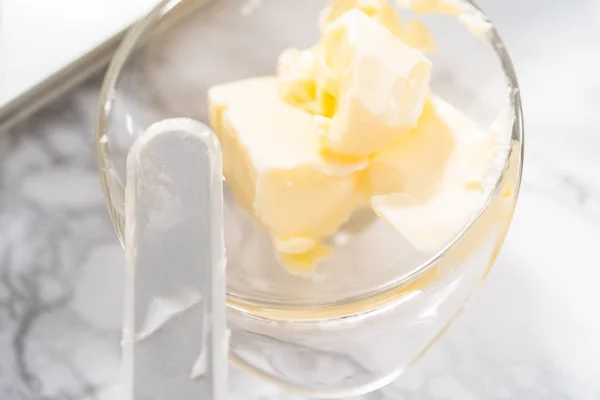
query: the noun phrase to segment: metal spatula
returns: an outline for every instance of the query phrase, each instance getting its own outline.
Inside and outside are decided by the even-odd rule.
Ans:
[[[127,268],[125,316],[123,338],[124,385],[126,400],[224,400],[226,396],[228,336],[226,326],[225,291],[225,256],[223,236],[223,218],[222,165],[220,145],[213,132],[203,124],[189,119],[169,119],[154,124],[137,141],[129,153],[127,161],[126,210],[126,250]]]

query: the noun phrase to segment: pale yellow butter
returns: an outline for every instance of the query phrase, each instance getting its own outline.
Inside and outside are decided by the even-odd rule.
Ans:
[[[427,13],[448,14],[458,14],[466,9],[466,3],[460,0],[395,0],[399,7],[409,8],[414,12],[423,14]]]
[[[399,38],[406,44],[413,48],[429,53],[435,52],[437,46],[435,39],[432,34],[420,20],[416,19],[412,19],[407,22]]]
[[[347,12],[353,9],[356,9],[361,11],[385,28],[393,35],[401,39],[403,42],[411,47],[427,52],[434,52],[436,47],[433,36],[421,21],[412,18],[404,25],[394,6],[387,0],[333,0],[331,5],[326,7],[321,13],[319,26],[322,33],[326,32],[330,24]]]
[[[397,140],[416,124],[429,91],[431,64],[421,53],[409,47],[361,11],[354,9],[337,18],[328,28],[319,47],[316,57],[317,84],[337,99],[337,107],[331,121],[330,130],[322,135],[322,144],[325,152],[355,158],[366,157],[388,146]]]
[[[414,136],[374,157],[370,174],[375,192],[371,204],[375,212],[389,223],[420,251],[429,252],[439,250],[466,226],[482,206],[490,190],[488,176],[500,173],[492,169],[498,165],[496,158],[503,154],[493,136],[489,132],[479,129],[469,118],[438,97],[433,96],[416,129],[412,132]]]
[[[222,143],[224,172],[238,202],[263,225],[274,239],[275,246],[284,253],[301,254],[310,251],[322,238],[335,232],[347,219],[362,198],[358,191],[356,174],[337,175],[328,173],[328,167],[321,157],[319,140],[313,128],[312,115],[285,102],[278,96],[278,84],[275,76],[244,80],[213,87],[208,91],[211,123]]]
[[[337,102],[336,93],[332,93],[322,82],[318,83],[317,75],[324,75],[318,72],[323,57],[327,57],[331,47],[326,40],[309,49],[301,50],[292,48],[284,51],[279,57],[277,71],[279,79],[279,91],[282,98],[294,106],[300,107],[312,113],[328,117],[333,116]],[[360,10],[393,34],[398,37],[405,33],[402,29],[402,24],[399,16],[393,6],[386,0],[333,0],[330,5],[325,7],[321,13],[319,25],[323,35],[337,19],[347,12],[354,9]],[[411,34],[411,39],[414,43],[415,36]],[[317,57],[322,59],[317,64]],[[333,78],[339,82],[340,77]]]
[[[377,153],[372,157],[368,171],[371,194],[375,196],[393,193],[402,193],[416,200],[426,200],[436,193],[439,188],[447,162],[455,146],[455,136],[451,126],[442,118],[438,115],[438,111],[432,102],[428,101],[425,106],[416,127],[401,140],[393,145]]]
[[[490,31],[492,27],[491,23],[484,14],[466,0],[395,0],[399,7],[408,8],[417,13],[424,14],[444,14],[453,15],[472,33],[478,35],[483,35]]]
[[[284,264],[296,272],[310,271],[318,261],[329,254],[331,250],[322,240],[335,233],[358,207],[368,204],[421,252],[438,251],[475,216],[489,192],[488,177],[499,153],[497,146],[489,132],[480,130],[463,114],[430,92],[431,63],[420,50],[435,51],[435,41],[422,23],[412,19],[404,27],[392,5],[385,0],[334,0],[321,14],[320,26],[322,38],[315,46],[305,50],[288,49],[279,58],[276,77],[254,78],[212,87],[209,92],[210,121],[222,143],[225,176],[239,204],[258,220],[270,234]],[[406,0],[418,12],[440,12],[461,16],[470,11],[449,0]]]
[[[395,36],[399,37],[402,33],[402,23],[400,17],[388,0],[332,0],[331,5],[326,7],[321,14],[319,24],[321,32],[325,33],[331,23],[347,12],[353,9],[361,11],[388,30]]]
[[[292,105],[302,108],[309,112],[331,118],[335,113],[341,100],[340,86],[345,73],[355,64],[356,58],[368,57],[364,50],[367,49],[372,59],[375,53],[383,54],[379,63],[393,62],[396,66],[408,64],[421,54],[415,51],[404,54],[407,47],[429,52],[434,51],[436,45],[432,35],[421,22],[413,19],[403,28],[399,16],[393,6],[386,0],[336,0],[322,11],[320,25],[323,37],[316,46],[303,50],[291,48],[284,51],[279,57],[277,71],[279,79],[279,89],[281,97]],[[382,29],[373,30],[372,25],[379,25]],[[394,36],[400,38],[402,43],[392,40]],[[403,63],[398,65],[398,57],[403,57]],[[365,24],[372,27],[363,32]],[[396,53],[396,58],[384,55]],[[422,74],[428,82],[428,73]],[[348,39],[350,33],[354,36]],[[367,73],[376,71],[363,71]]]
[[[279,94],[283,100],[294,106],[299,107],[313,114],[330,117],[334,112],[336,99],[317,85],[317,76],[315,58],[316,52],[314,48],[304,50],[292,49],[294,48],[283,51],[279,58],[277,69]]]

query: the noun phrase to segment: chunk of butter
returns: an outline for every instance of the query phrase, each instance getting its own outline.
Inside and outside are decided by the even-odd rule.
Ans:
[[[353,9],[359,10],[387,29],[395,36],[399,37],[402,32],[402,23],[400,17],[388,0],[333,0],[331,5],[324,8],[320,16],[319,26],[322,33],[327,30],[328,25],[347,12]]]
[[[466,2],[462,0],[396,0],[399,7],[410,8],[413,12],[424,14],[428,13],[447,14],[459,14],[468,7]]]
[[[323,116],[332,117],[335,107],[335,99],[318,86],[316,80],[315,49],[313,48],[302,50],[292,48],[283,51],[278,60],[277,72],[279,85],[279,94],[282,99],[294,106],[299,107],[311,113]]]
[[[354,9],[336,19],[327,30],[316,54],[316,64],[317,84],[337,99],[337,107],[331,121],[330,130],[322,135],[322,142],[325,152],[352,158],[366,157],[390,145],[415,126],[429,92],[431,62],[420,52],[409,47],[361,11]]]
[[[330,24],[345,13],[353,9],[356,9],[361,11],[385,28],[392,34],[400,39],[406,44],[416,49],[427,52],[433,52],[436,48],[435,40],[430,32],[421,21],[415,19],[411,19],[404,25],[394,6],[387,0],[334,0],[330,6],[325,7],[320,16],[320,31],[324,33],[328,28]]]
[[[432,101],[428,101],[425,105],[416,127],[411,130],[403,139],[391,146],[377,153],[372,157],[368,171],[370,191],[373,195],[382,195],[394,193],[402,193],[416,200],[426,200],[436,193],[440,186],[444,170],[455,145],[455,136],[452,131],[452,127],[439,115]]]
[[[406,46],[394,46],[392,35],[400,38],[407,45],[415,49],[431,52],[435,50],[435,40],[423,24],[416,20],[410,20],[407,26],[403,29],[398,15],[392,5],[386,0],[339,0],[324,9],[321,16],[321,29],[324,38],[315,46],[304,50],[291,48],[284,51],[279,58],[277,72],[279,79],[280,96],[292,105],[302,108],[309,112],[323,116],[332,117],[338,107],[340,92],[340,86],[343,74],[349,70],[354,62],[354,57],[364,55],[361,49],[367,49],[372,59],[378,51],[384,54],[396,52],[398,47],[405,51]],[[343,49],[338,49],[348,30],[348,24],[355,25],[353,32],[360,32],[358,46],[353,43],[347,43]],[[380,25],[383,29],[362,33],[361,22],[368,25]],[[398,62],[398,58],[382,56],[380,63]],[[414,57],[407,57],[400,55],[411,63]],[[419,53],[410,51],[410,55],[418,57]],[[367,42],[375,40],[370,48]],[[385,39],[382,43],[381,36]]]
[[[408,8],[417,13],[422,14],[447,14],[456,16],[459,21],[472,33],[478,35],[486,34],[492,27],[492,25],[486,16],[474,6],[466,0],[396,0],[398,7]]]
[[[209,90],[210,122],[222,143],[224,174],[239,204],[255,217],[270,233],[278,250],[284,253],[299,254],[308,252],[318,245],[321,238],[334,233],[348,218],[360,200],[356,174],[337,175],[330,173],[328,166],[321,157],[319,140],[313,126],[312,115],[283,101],[278,94],[277,77],[261,77],[234,82],[213,87]]]
[[[396,229],[419,250],[425,252],[438,251],[466,226],[482,206],[490,190],[488,177],[499,172],[493,171],[496,158],[502,153],[490,133],[480,129],[466,116],[438,97],[432,96],[418,125],[404,141],[374,156],[369,173],[375,195],[370,201],[375,212]]]
[[[416,19],[410,19],[406,24],[406,26],[401,33],[400,38],[403,42],[411,47],[425,52],[432,53],[436,51],[436,42],[434,36],[420,20]]]

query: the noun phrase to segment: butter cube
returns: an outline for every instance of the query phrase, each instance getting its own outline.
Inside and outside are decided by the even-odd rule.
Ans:
[[[322,47],[318,45],[304,50],[292,48],[285,50],[279,57],[277,69],[280,96],[289,103],[312,113],[328,117],[333,116],[337,101],[335,95],[327,91],[322,82],[318,85],[317,78],[317,70],[316,57],[324,55]],[[408,35],[403,31],[400,18],[393,6],[386,0],[334,0],[330,6],[325,7],[320,16],[320,29],[322,33],[326,32],[329,28],[340,16],[353,9],[360,10],[393,34],[398,37],[404,37]],[[339,81],[339,77],[334,78]],[[326,47],[325,51],[329,51]]]
[[[490,177],[497,176],[498,158],[503,154],[490,133],[480,129],[462,113],[438,97],[432,96],[416,128],[402,141],[395,146],[374,156],[370,167],[369,176],[374,195],[371,200],[371,206],[380,217],[389,223],[420,251],[433,252],[440,250],[446,244],[477,215],[477,211],[483,206],[491,187]]]
[[[331,120],[331,129],[321,136],[324,154],[330,153],[351,158],[366,157],[394,143],[415,126],[429,92],[431,63],[422,53],[408,46],[362,12],[354,9],[341,16],[328,28],[320,45],[316,61],[317,84],[337,99],[336,111]]]
[[[331,5],[326,7],[322,12],[320,18],[320,29],[323,34],[326,31],[329,25],[345,13],[353,9],[359,10],[377,22],[389,31],[395,36],[399,37],[402,33],[402,23],[400,17],[388,0],[333,0]]]
[[[213,87],[209,91],[210,121],[222,144],[225,177],[239,204],[258,220],[270,233],[277,248],[283,253],[298,254],[308,252],[319,244],[320,239],[334,233],[346,221],[361,199],[358,191],[357,174],[336,175],[331,174],[326,163],[320,155],[319,139],[314,129],[312,115],[283,101],[278,94],[277,77],[261,77],[234,82]]]
[[[432,196],[439,189],[445,168],[455,144],[452,128],[446,121],[439,116],[435,107],[429,100],[425,105],[416,127],[411,130],[405,137],[395,144],[377,153],[372,157],[368,171],[370,190],[373,195],[383,195],[393,193],[402,193],[416,200],[425,200]]]

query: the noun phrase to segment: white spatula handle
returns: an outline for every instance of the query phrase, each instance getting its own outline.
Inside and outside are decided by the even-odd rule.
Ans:
[[[226,395],[228,337],[226,327],[225,296],[225,257],[223,235],[222,159],[219,143],[211,130],[201,123],[186,119],[169,119],[152,125],[131,149],[127,161],[126,208],[126,245],[127,275],[123,349],[125,400],[224,400]]]

